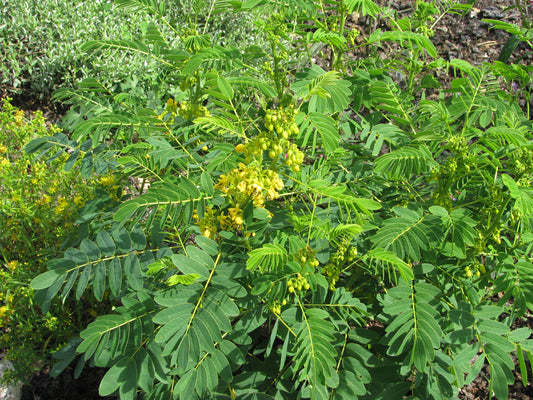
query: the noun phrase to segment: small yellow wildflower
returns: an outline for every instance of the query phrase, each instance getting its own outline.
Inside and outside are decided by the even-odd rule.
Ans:
[[[59,183],[55,180],[54,180],[48,190],[50,192],[48,193],[54,194],[58,192],[59,187]]]
[[[22,126],[24,123],[24,111],[22,110],[16,110],[14,116],[16,125],[18,126]]]
[[[104,186],[110,186],[115,183],[115,180],[113,176],[111,175],[103,175],[105,176],[100,176],[98,179],[98,183]]]
[[[177,108],[177,103],[174,99],[170,98],[169,98],[166,103],[169,110],[171,111],[175,111]]]
[[[6,158],[2,157],[1,159],[0,157],[0,168],[2,169],[6,168],[10,166],[10,161]]]
[[[44,194],[46,195],[43,195],[41,200],[43,204],[49,204],[52,200],[51,196]]]
[[[0,309],[0,319],[1,319],[6,315],[8,314],[9,310],[7,306],[1,306]]]
[[[14,271],[19,266],[19,262],[16,260],[14,260],[7,263],[7,267],[12,271]]]
[[[84,200],[83,196],[79,195],[76,195],[74,198],[74,203],[78,206],[83,206],[85,204],[85,200]]]
[[[56,329],[58,325],[58,321],[57,317],[47,314],[46,318],[45,325],[49,330],[53,330],[52,331]]]
[[[68,205],[69,205],[67,200],[65,198],[61,197],[58,200],[58,204],[55,210],[55,214],[58,215],[59,215],[65,212],[66,209],[67,211]]]
[[[7,152],[7,147],[5,145],[1,144],[0,145],[0,153],[2,153],[2,154]]]

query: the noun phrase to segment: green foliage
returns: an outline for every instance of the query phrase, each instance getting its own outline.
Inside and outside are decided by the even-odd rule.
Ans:
[[[382,248],[386,250],[390,248],[400,259],[417,262],[421,261],[421,255],[423,251],[429,251],[437,243],[442,235],[440,228],[438,219],[429,214],[421,216],[418,212],[401,207],[391,209],[397,216],[383,221],[382,225],[376,234],[372,239],[375,247]]]
[[[191,15],[191,29],[171,43],[161,33],[170,25],[161,2],[117,1],[123,8],[148,10],[153,18],[148,34],[128,39],[103,39],[87,43],[85,50],[124,52],[159,65],[160,85],[147,95],[124,85],[119,93],[90,79],[77,90],[60,91],[57,96],[74,104],[69,123],[74,130],[70,138],[58,135],[30,143],[26,150],[45,157],[65,150],[86,177],[105,170],[128,176],[141,185],[126,188],[114,204],[96,202],[80,211],[85,230],[61,257],[48,260],[47,271],[33,278],[31,285],[45,306],[55,298],[80,298],[90,293],[100,302],[114,304],[113,310],[99,315],[56,356],[55,376],[75,360],[108,368],[99,388],[101,395],[116,395],[123,399],[299,398],[324,399],[452,399],[487,366],[490,392],[505,400],[515,367],[512,356],[516,354],[522,377],[528,373],[526,358],[532,359],[531,329],[514,327],[531,311],[532,265],[532,123],[502,87],[513,76],[491,66],[476,67],[462,60],[441,61],[430,39],[435,15],[467,9],[447,2],[417,4],[413,21],[388,17],[393,30],[371,32],[359,41],[371,53],[384,42],[392,42],[401,50],[390,56],[350,62],[344,55],[355,37],[345,30],[346,16],[356,10],[375,19],[383,9],[370,1],[328,3],[295,1],[279,5],[263,1],[232,2],[235,11],[254,10],[268,46],[239,49],[214,45],[205,29],[198,32],[199,14]],[[439,67],[455,71],[455,78],[447,87],[432,76]],[[313,65],[312,59],[321,48],[329,52],[324,68]],[[212,2],[209,7],[213,12],[226,3]],[[429,97],[429,88],[441,95]]]
[[[437,311],[434,307],[439,303],[435,300],[439,293],[438,289],[432,285],[420,282],[411,287],[400,285],[390,290],[387,295],[388,299],[384,300],[383,312],[394,318],[386,328],[388,348],[387,354],[394,356],[407,355],[403,362],[409,369],[413,366],[420,372],[425,373],[428,364],[432,364],[435,358],[435,349],[440,349],[442,333],[440,326],[436,321]]]

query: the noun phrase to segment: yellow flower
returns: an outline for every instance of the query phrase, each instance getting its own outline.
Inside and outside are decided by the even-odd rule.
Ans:
[[[65,198],[61,197],[58,200],[58,204],[55,210],[55,214],[58,215],[62,214],[66,210],[67,210],[69,204],[67,200]]]
[[[255,207],[263,208],[264,206],[264,198],[262,195],[258,195],[253,198],[253,203]]]
[[[255,183],[254,182],[251,186],[251,188],[254,190],[249,194],[256,194],[261,193],[261,192],[263,189],[259,184]]]
[[[44,194],[46,195],[43,195],[41,200],[43,204],[49,204],[52,200],[51,196]]]
[[[24,121],[24,111],[22,110],[18,110],[16,111],[14,116],[16,125],[21,126],[23,125]]]
[[[244,181],[240,181],[237,185],[237,189],[242,193],[247,193],[247,182],[243,180]]]
[[[7,147],[5,145],[1,144],[0,145],[0,153],[6,153],[7,151]]]
[[[209,207],[206,207],[203,218],[199,218],[196,210],[193,211],[193,216],[197,221],[197,225],[199,225],[200,229],[202,235],[208,238],[212,238],[217,232],[217,227],[215,214],[214,210]]]
[[[166,103],[168,108],[171,110],[176,110],[177,108],[177,103],[174,99],[170,98],[169,98]]]
[[[278,192],[272,187],[271,187],[267,190],[268,196],[269,194],[270,199],[276,199],[278,196]]]
[[[231,227],[231,222],[230,217],[221,212],[221,213],[218,217],[217,215],[217,219],[220,225],[221,229],[225,230]]]
[[[2,157],[1,159],[0,157],[0,168],[6,168],[10,166],[10,161],[6,158]]]
[[[0,309],[0,319],[4,317],[4,316],[8,314],[9,310],[8,307],[4,306],[1,306]]]
[[[74,198],[74,203],[78,206],[82,206],[85,202],[84,197],[80,195],[76,195]]]
[[[110,175],[106,175],[104,176],[100,176],[98,179],[98,183],[104,186],[109,186],[115,183],[115,179]]]
[[[213,232],[210,227],[204,227],[201,231],[203,236],[207,238],[212,238],[214,232],[215,234],[216,232],[217,231]]]
[[[233,223],[238,227],[243,224],[243,211],[244,210],[240,209],[239,205],[237,205],[233,208],[229,208],[228,211]]]

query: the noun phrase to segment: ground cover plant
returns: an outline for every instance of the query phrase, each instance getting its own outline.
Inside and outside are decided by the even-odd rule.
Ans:
[[[449,1],[417,2],[414,18],[400,18],[369,0],[331,2],[293,1],[285,3],[261,1],[231,2],[237,13],[254,12],[268,45],[245,48],[213,45],[201,21],[169,38],[161,33],[169,24],[160,2],[149,0],[119,0],[127,12],[149,11],[154,21],[136,40],[103,39],[85,43],[86,52],[127,51],[159,62],[162,82],[154,92],[139,92],[130,87],[108,87],[95,80],[85,80],[78,90],[58,93],[78,110],[70,116],[72,136],[60,134],[32,141],[25,150],[43,156],[68,154],[68,160],[86,176],[114,173],[135,180],[113,204],[95,200],[78,212],[85,229],[62,257],[48,261],[48,270],[33,279],[32,287],[43,300],[80,298],[91,292],[97,301],[115,305],[113,311],[99,316],[55,355],[54,375],[74,362],[79,372],[85,363],[109,368],[99,387],[100,395],[117,395],[122,399],[294,398],[331,399],[456,399],[460,388],[472,382],[486,366],[490,393],[505,400],[516,368],[527,385],[533,354],[531,330],[520,323],[532,310],[532,123],[517,103],[517,96],[529,96],[530,86],[513,93],[513,70],[530,80],[531,70],[518,64],[473,65],[463,60],[442,61],[431,41],[432,29],[445,12],[464,13],[469,7]],[[345,29],[346,20],[354,11],[370,19],[386,18],[391,29],[360,32]],[[399,50],[387,58],[378,55],[381,45],[393,44]],[[444,70],[454,78],[448,84],[435,77]],[[365,49],[365,58],[351,58],[353,49]]]

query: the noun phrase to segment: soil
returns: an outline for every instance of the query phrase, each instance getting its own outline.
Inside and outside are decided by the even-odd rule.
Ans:
[[[479,0],[475,4],[474,8],[463,15],[448,15],[435,26],[435,36],[431,39],[438,50],[440,56],[446,60],[451,60],[457,58],[466,60],[476,65],[497,60],[503,47],[510,35],[504,31],[491,29],[482,19],[496,19],[520,25],[520,15],[517,10],[505,10],[515,1],[507,0]],[[111,397],[99,397],[98,392],[98,385],[106,370],[91,368],[86,368],[78,380],[74,378],[72,369],[67,369],[59,378],[51,378],[46,369],[32,377],[28,385],[24,385],[22,400],[84,400],[111,399]],[[57,121],[66,110],[59,105],[46,100],[29,99],[22,95],[14,99],[13,104],[25,110],[39,109],[53,121]],[[484,369],[478,378],[468,386],[460,390],[459,399],[466,400],[489,399],[487,378],[489,370]],[[517,367],[515,383],[509,387],[509,399],[516,400],[533,399],[533,388],[530,382],[524,387]],[[528,65],[533,63],[533,53],[524,42],[514,51],[511,61]],[[409,16],[413,8],[414,0],[393,0],[400,16]],[[350,24],[364,32],[368,30],[365,19],[354,16]],[[533,328],[532,316],[524,323]],[[390,3],[390,0],[380,0],[384,2]],[[395,51],[392,47],[388,51]]]
[[[21,400],[95,400],[99,399],[104,400],[111,400],[115,397],[102,397],[98,395],[98,389],[100,382],[107,370],[99,368],[90,368],[86,367],[82,372],[79,378],[75,380],[73,369],[67,368],[61,375],[56,378],[52,378],[49,374],[48,368],[43,370],[31,378],[29,384],[23,386]]]

